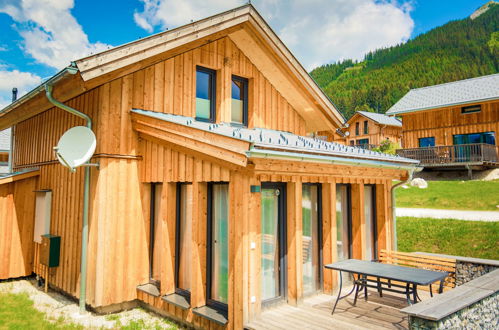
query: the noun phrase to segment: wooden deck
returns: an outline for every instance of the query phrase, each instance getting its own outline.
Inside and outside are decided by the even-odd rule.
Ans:
[[[381,299],[375,291],[368,291],[368,301],[364,301],[364,296],[360,294],[356,306],[353,306],[353,294],[349,297],[340,301],[334,315],[331,315],[332,308],[336,295],[332,296],[323,294],[305,299],[299,307],[295,307],[285,304],[271,308],[263,312],[261,317],[245,325],[246,329],[258,330],[293,329],[408,329],[408,316],[399,310],[408,306],[403,295],[384,293]],[[424,300],[429,298],[429,293],[420,291],[419,296]],[[345,288],[342,292],[348,292]]]

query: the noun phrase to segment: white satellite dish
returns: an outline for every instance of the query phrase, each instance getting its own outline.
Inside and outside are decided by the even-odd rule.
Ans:
[[[70,129],[63,134],[54,150],[60,163],[64,166],[70,168],[70,170],[74,171],[76,167],[83,165],[88,162],[95,152],[96,146],[96,137],[92,130],[83,126],[77,126]]]

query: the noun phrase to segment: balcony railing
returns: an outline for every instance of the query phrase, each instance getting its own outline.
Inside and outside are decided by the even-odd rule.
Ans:
[[[396,151],[399,156],[419,160],[423,166],[432,166],[455,165],[470,163],[498,163],[498,147],[490,144],[478,143],[480,144],[470,144],[446,146],[439,146],[418,148],[406,149],[399,149]]]
[[[378,147],[380,145],[372,144],[358,144],[354,145],[355,147],[367,150],[371,150]]]

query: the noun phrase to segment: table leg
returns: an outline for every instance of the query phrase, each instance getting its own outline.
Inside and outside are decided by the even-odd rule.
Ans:
[[[382,293],[382,289],[381,284],[379,276],[377,279],[377,283],[378,291],[380,297],[383,297]]]
[[[440,295],[443,291],[443,288],[444,280],[441,280],[440,283],[438,292]]]
[[[358,293],[360,289],[360,285],[357,283],[356,282],[356,287],[354,301],[353,305],[354,305],[355,307],[356,303],[358,297]]]
[[[340,300],[345,298],[352,294],[355,289],[358,288],[357,280],[356,282],[354,277],[354,285],[352,289],[349,293],[344,296],[341,297],[342,281],[342,275],[341,270],[339,274],[340,280],[340,285],[338,295],[335,303],[333,309],[332,314],[334,314],[336,308],[339,301]]]
[[[430,292],[430,296],[433,297],[432,286],[432,284],[429,285]]]
[[[418,301],[417,300],[417,285],[415,284],[413,284],[413,301],[415,305]]]
[[[411,303],[410,294],[410,285],[408,282],[406,285],[406,299],[409,305],[413,304]]]
[[[364,293],[365,301],[369,300],[368,299],[367,292],[367,277],[365,274],[363,277]]]

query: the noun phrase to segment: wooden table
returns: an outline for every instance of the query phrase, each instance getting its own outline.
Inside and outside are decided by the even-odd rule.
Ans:
[[[398,293],[405,294],[407,299],[408,304],[417,303],[418,296],[417,293],[417,285],[424,285],[422,286],[430,285],[431,291],[431,284],[440,281],[439,292],[441,294],[443,287],[443,283],[448,274],[447,272],[441,272],[381,263],[354,259],[348,259],[324,266],[325,268],[339,271],[339,275],[340,283],[338,295],[335,302],[332,313],[334,313],[339,300],[346,298],[355,291],[354,306],[356,303],[359,291],[364,290],[365,298],[367,301],[367,287],[376,288],[382,298],[382,291],[388,291]],[[342,272],[346,272],[352,274],[354,279],[354,285],[351,291],[346,295],[341,298],[342,282]],[[398,284],[400,282],[405,283],[405,285]],[[411,303],[411,295],[414,297]],[[397,283],[391,283],[396,280]]]

